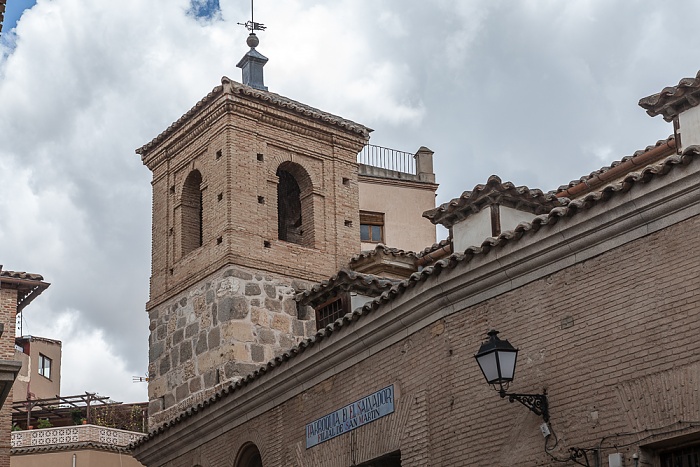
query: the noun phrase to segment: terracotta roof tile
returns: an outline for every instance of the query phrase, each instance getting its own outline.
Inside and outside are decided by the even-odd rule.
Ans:
[[[398,257],[404,257],[417,258],[418,256],[416,253],[396,248],[388,247],[382,244],[378,244],[373,250],[365,250],[360,253],[355,255],[351,258],[349,263],[351,267],[355,263],[363,259],[379,255],[384,255]]]
[[[451,245],[452,240],[449,236],[448,238],[442,240],[430,246],[425,248],[425,249],[418,253],[418,257],[422,257],[447,246]]]
[[[217,86],[182,116],[165,130],[148,143],[137,149],[136,153],[142,156],[159,144],[217,98],[225,94],[240,95],[246,96],[266,102],[302,115],[316,119],[326,123],[332,124],[367,137],[372,130],[362,125],[298,102],[275,93],[259,90],[236,82],[225,76],[221,80],[221,85]]]
[[[15,279],[19,279],[35,281],[43,281],[44,279],[42,275],[24,272],[14,271],[0,270],[0,278],[5,277]]]
[[[466,191],[459,197],[423,213],[423,217],[427,218],[434,224],[441,224],[448,228],[458,222],[479,211],[485,206],[497,203],[504,204],[510,207],[531,212],[535,214],[542,214],[563,203],[556,196],[550,193],[544,193],[538,189],[530,189],[525,186],[516,187],[512,182],[502,182],[498,176],[492,174],[485,185],[479,184],[471,191]]]
[[[682,78],[677,85],[665,88],[660,92],[644,98],[640,99],[639,105],[646,110],[650,116],[662,115],[665,121],[672,121],[674,117],[682,112],[700,104],[700,70],[694,78]]]
[[[650,145],[643,149],[635,151],[632,155],[626,156],[619,160],[613,162],[608,166],[603,167],[579,178],[579,179],[570,181],[567,185],[561,185],[555,190],[548,192],[551,194],[557,194],[581,183],[584,183],[605,173],[621,164],[646,153],[653,149],[667,144],[675,140],[674,135],[670,135],[667,139],[659,140],[653,145]]]
[[[560,218],[571,217],[596,205],[607,201],[621,193],[625,193],[638,183],[645,183],[658,176],[665,175],[679,165],[686,165],[700,155],[700,146],[691,146],[684,151],[683,155],[672,155],[657,164],[645,167],[638,172],[628,174],[623,180],[609,185],[598,191],[590,193],[563,206],[555,207],[545,214],[538,215],[530,222],[522,222],[513,230],[505,232],[495,238],[490,236],[478,247],[470,247],[462,253],[455,253],[414,274],[409,278],[398,283],[370,302],[339,319],[287,351],[271,360],[265,365],[252,373],[219,391],[203,402],[189,408],[168,422],[158,426],[145,437],[129,446],[130,449],[144,444],[199,412],[203,411],[223,398],[227,397],[312,347],[339,330],[378,310],[384,305],[402,295],[405,291],[418,285],[433,275],[439,275],[443,270],[452,269],[469,262],[475,257],[486,255],[492,251],[519,240],[526,235],[536,235],[540,229],[555,225]]]
[[[329,279],[316,284],[309,289],[299,293],[295,296],[295,300],[302,305],[310,305],[314,306],[324,302],[335,296],[340,292],[355,291],[368,296],[376,296],[389,289],[401,281],[392,279],[384,278],[369,274],[365,274],[346,269],[342,269]]]

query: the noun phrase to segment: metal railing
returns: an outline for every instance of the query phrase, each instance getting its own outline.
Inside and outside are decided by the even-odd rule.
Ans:
[[[380,168],[416,175],[416,163],[413,154],[406,152],[368,144],[358,153],[357,160],[358,163]]]

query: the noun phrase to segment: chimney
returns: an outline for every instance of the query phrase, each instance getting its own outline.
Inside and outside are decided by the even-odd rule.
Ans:
[[[259,40],[255,34],[251,33],[248,37],[246,42],[250,49],[239,62],[236,66],[242,69],[242,83],[259,90],[266,91],[269,89],[264,85],[263,72],[263,68],[268,59],[254,49],[259,44]]]

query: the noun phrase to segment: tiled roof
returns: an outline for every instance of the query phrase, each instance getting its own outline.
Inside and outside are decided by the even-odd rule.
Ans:
[[[295,300],[303,305],[310,305],[314,306],[324,302],[335,296],[340,292],[355,291],[368,296],[376,296],[396,285],[400,281],[384,278],[369,274],[365,274],[346,269],[342,269],[329,279],[316,284],[309,289],[299,293],[295,296]]]
[[[18,279],[34,281],[43,281],[44,279],[42,275],[24,272],[12,271],[0,270],[0,278],[5,277],[14,279]]]
[[[660,176],[665,175],[679,165],[686,165],[700,155],[700,146],[691,146],[684,151],[683,155],[673,155],[654,165],[646,166],[638,172],[629,174],[619,181],[606,186],[602,190],[590,193],[563,206],[556,207],[547,213],[537,216],[530,222],[522,222],[513,230],[504,232],[497,237],[489,237],[478,247],[470,247],[462,253],[455,253],[414,274],[409,278],[398,283],[370,302],[339,319],[284,353],[276,357],[254,372],[217,392],[208,399],[184,411],[168,422],[157,427],[141,440],[131,444],[130,449],[142,445],[214,404],[260,378],[333,334],[372,313],[403,294],[406,290],[417,286],[432,276],[439,275],[443,270],[452,269],[469,263],[473,258],[486,255],[518,240],[527,235],[536,235],[540,230],[556,224],[560,218],[573,217],[579,213],[627,192],[639,183],[646,183]]]
[[[674,117],[682,112],[700,104],[700,70],[694,78],[682,78],[676,86],[666,87],[659,93],[640,99],[639,105],[646,110],[650,116],[662,115],[665,121],[672,121]]]
[[[636,151],[632,155],[623,157],[621,160],[612,162],[609,166],[604,167],[580,178],[579,179],[570,181],[568,185],[562,185],[555,190],[549,192],[552,194],[558,194],[572,187],[582,183],[585,183],[595,178],[628,161],[632,161],[636,158],[647,153],[655,148],[663,146],[675,141],[674,135],[670,135],[667,139],[659,140],[653,145],[647,146],[646,148]],[[634,165],[632,165],[632,166],[634,170]]]
[[[168,137],[181,127],[194,116],[217,98],[224,94],[236,94],[257,99],[287,110],[331,124],[362,135],[367,136],[372,130],[362,125],[298,102],[272,92],[262,91],[236,82],[225,76],[221,80],[222,84],[217,86],[186,113],[150,142],[136,150],[137,154],[143,155]]]
[[[364,259],[379,255],[383,255],[397,257],[402,257],[417,258],[418,256],[416,253],[396,248],[388,247],[382,244],[378,244],[373,250],[367,250],[355,255],[351,258],[349,263],[351,267],[355,263]]]
[[[423,217],[427,218],[434,224],[441,224],[448,228],[472,214],[478,212],[484,207],[496,203],[537,214],[542,214],[563,203],[552,193],[544,193],[538,189],[530,189],[525,186],[516,187],[512,182],[502,182],[498,176],[492,174],[485,185],[479,184],[471,191],[466,191],[459,197],[423,213]]]
[[[437,243],[425,248],[425,249],[418,253],[418,257],[422,257],[447,246],[451,245],[452,240],[449,236],[448,238],[444,239]]]
[[[17,299],[17,313],[19,313],[51,284],[45,283],[42,275],[23,272],[2,270],[2,266],[0,264],[0,283],[11,284],[18,290]]]

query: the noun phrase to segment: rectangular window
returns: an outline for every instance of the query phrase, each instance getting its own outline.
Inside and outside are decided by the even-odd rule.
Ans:
[[[38,373],[43,376],[49,379],[51,378],[51,368],[52,360],[44,355],[39,353],[39,360]]]
[[[324,328],[349,312],[348,299],[347,294],[343,294],[340,296],[332,299],[316,308],[316,317],[317,329],[319,330]]]
[[[661,467],[695,467],[700,465],[700,445],[695,445],[697,446],[688,447],[661,454],[660,459],[660,463]]]
[[[384,243],[384,213],[360,211],[360,234],[362,242],[380,243]]]

